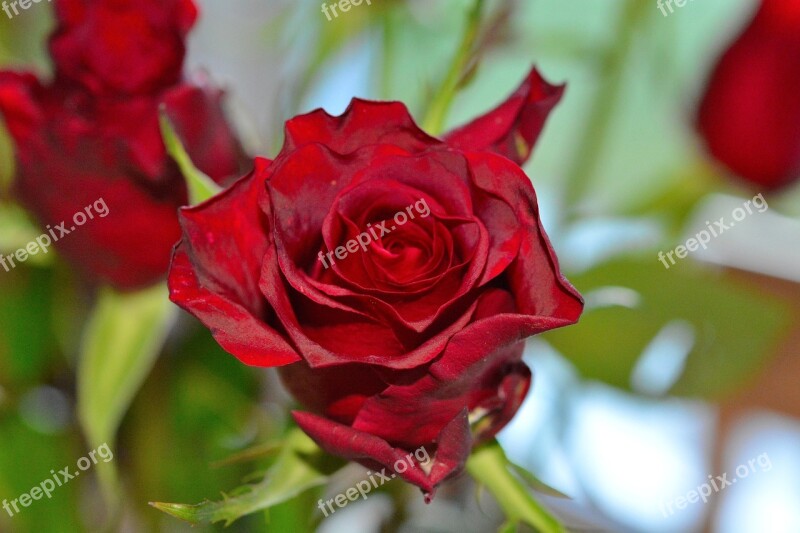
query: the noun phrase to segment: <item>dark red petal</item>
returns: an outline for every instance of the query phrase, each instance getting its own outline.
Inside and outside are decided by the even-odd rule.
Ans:
[[[216,340],[224,349],[235,356],[245,364],[262,367],[279,366],[297,362],[300,358],[286,341],[274,330],[235,299],[216,292],[202,285],[198,278],[198,274],[182,243],[176,248],[172,261],[169,278],[170,299],[196,317],[209,329]]]
[[[281,380],[291,394],[305,407],[316,413],[346,424],[351,424],[365,400],[386,388],[386,384],[370,365],[347,364],[323,368],[312,369],[306,362],[303,361],[284,366],[278,370]]]
[[[519,167],[506,159],[489,154],[467,154],[476,186],[502,199],[513,208],[518,223],[524,230],[525,237],[521,240],[516,258],[509,266],[505,274],[511,293],[515,296],[517,312],[533,317],[551,319],[546,322],[562,326],[576,322],[583,309],[583,301],[581,297],[559,270],[558,260],[540,221],[536,195],[530,182]]]
[[[495,109],[465,125],[454,130],[444,136],[446,143],[456,149],[466,151],[491,151],[504,156],[521,165],[529,158],[550,113],[560,100],[565,89],[564,85],[556,86],[550,85],[534,67],[521,85],[510,97]]]
[[[488,428],[482,430],[482,434],[498,431],[507,422],[520,405],[530,379],[530,373],[521,361],[522,341],[532,329],[514,320],[512,297],[504,291],[492,290],[484,294],[473,317],[475,321],[451,338],[442,356],[429,367],[427,375],[411,383],[394,385],[366,401],[353,424],[354,428],[403,445],[409,445],[408,439],[428,439],[439,433],[444,424],[462,409],[484,411],[486,416],[492,417]],[[518,376],[509,383],[505,380],[514,373]],[[391,379],[391,375],[382,370],[383,379]]]
[[[270,326],[271,311],[259,292],[258,283],[263,259],[269,245],[268,204],[264,182],[269,162],[258,158],[255,171],[225,191],[199,206],[182,210],[180,216],[184,237],[175,252],[169,278],[170,296],[173,301],[197,317],[210,329],[221,346],[247,364],[262,366],[276,366],[297,361],[301,359],[284,338]]]
[[[306,361],[313,367],[354,363],[380,364],[387,362],[404,367],[408,365],[416,366],[419,362],[397,357],[404,353],[403,347],[389,328],[372,317],[337,301],[309,287],[304,273],[295,270],[291,279],[303,290],[294,292],[281,272],[279,255],[281,251],[272,246],[266,252],[261,273],[260,289],[280,320],[287,333]],[[310,300],[305,288],[313,294],[315,300]],[[354,335],[359,337],[359,343],[353,344]],[[425,357],[424,353],[416,357]]]
[[[202,171],[217,181],[223,183],[225,178],[240,175],[244,155],[241,147],[224,114],[222,103],[225,92],[207,85],[198,86],[188,85],[180,85],[169,90],[163,98],[166,113],[195,165]]]
[[[337,195],[351,184],[354,175],[385,155],[403,153],[398,147],[384,145],[371,146],[348,156],[342,156],[319,144],[309,144],[275,161],[267,186],[274,209],[276,242],[284,249],[295,265],[304,267],[311,262],[321,243],[323,223]]]
[[[438,485],[462,471],[471,450],[472,443],[466,411],[462,411],[444,426],[434,441],[420,441],[414,444],[417,448],[410,447],[406,449],[394,447],[383,439],[309,413],[294,411],[293,415],[299,426],[324,450],[333,455],[358,462],[367,468],[377,471],[385,467],[387,477],[392,473],[408,482],[420,487],[426,494],[426,501],[430,501]],[[408,456],[422,447],[433,464],[420,465],[415,457],[410,460]],[[401,462],[407,468],[401,472],[399,466]],[[435,447],[436,451],[432,454],[430,449]]]
[[[273,246],[268,249],[264,258],[260,287],[292,341],[309,365],[315,368],[352,363],[370,364],[397,369],[415,368],[437,357],[450,337],[468,323],[474,308],[474,303],[462,315],[450,320],[437,335],[429,339],[417,339],[410,350],[397,337],[396,332],[380,321],[381,317],[364,313],[323,293],[313,286],[313,281],[304,273],[295,268],[290,279],[297,286],[291,287],[282,273],[282,268],[287,268],[292,263],[278,258],[282,252]],[[353,344],[354,336],[358,337],[359,343]],[[286,263],[285,267],[278,266],[281,261]]]
[[[281,155],[290,153],[308,144],[319,143],[340,154],[349,154],[363,147],[378,144],[392,145],[412,153],[418,152],[441,145],[440,141],[429,136],[417,126],[404,104],[397,102],[374,102],[355,98],[341,116],[335,117],[320,109],[296,117],[286,122],[285,142]]]

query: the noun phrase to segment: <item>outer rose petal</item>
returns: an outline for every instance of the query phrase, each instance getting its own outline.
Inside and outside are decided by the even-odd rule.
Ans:
[[[360,148],[377,144],[392,145],[412,153],[442,145],[440,141],[428,135],[417,126],[404,104],[397,102],[377,102],[354,98],[341,116],[335,117],[320,109],[299,116],[287,121],[285,129],[285,143],[280,155],[275,159],[280,159],[282,155],[293,152],[307,144],[318,143],[339,154],[348,154]]]
[[[169,278],[170,299],[197,317],[209,328],[221,346],[247,364],[259,366],[276,366],[298,361],[301,359],[278,332],[268,325],[271,311],[258,291],[258,277],[265,252],[269,245],[264,180],[268,160],[256,160],[256,170],[219,195],[198,206],[182,210],[180,217],[184,232],[184,239],[176,249]]]
[[[461,472],[471,450],[472,444],[466,410],[457,415],[443,428],[434,441],[419,444],[427,451],[432,463],[426,464],[422,467],[412,459],[410,465],[407,456],[417,450],[396,448],[380,438],[312,414],[295,411],[293,415],[299,426],[318,444],[329,453],[358,462],[367,468],[378,471],[382,468],[386,468],[386,473],[392,472],[406,481],[420,487],[425,493],[427,502],[432,499],[436,486]],[[403,462],[408,468],[402,472],[394,466]],[[436,451],[433,455],[428,448],[436,445]]]
[[[465,125],[454,130],[444,136],[445,143],[456,149],[467,151],[491,151],[504,156],[521,165],[529,158],[550,113],[562,97],[565,87],[549,85],[534,67],[528,76],[514,93],[508,99],[495,109]]]
[[[202,286],[197,278],[194,268],[184,247],[179,245],[173,257],[169,280],[170,292],[170,299],[195,316],[209,328],[217,342],[227,351],[235,356],[245,364],[262,367],[280,366],[298,361],[299,357],[278,333],[252,314],[240,304]]]
[[[311,369],[305,361],[295,363],[279,368],[280,378],[287,390],[307,408],[315,412],[348,425],[352,422],[366,399],[380,392],[388,386],[371,365],[346,364],[324,368]]]
[[[532,317],[543,318],[551,325],[547,329],[568,325],[577,322],[583,308],[583,299],[560,272],[557,258],[539,218],[537,199],[531,183],[520,168],[506,159],[484,153],[480,154],[467,154],[476,185],[488,193],[504,199],[515,211],[516,218],[526,237],[522,239],[517,256],[505,272],[510,291],[515,297],[518,312]]]
[[[742,178],[761,188],[776,189],[800,179],[800,65],[800,3],[794,0],[765,0],[755,18],[742,34],[724,54],[712,73],[698,111],[697,127],[711,154],[720,162]]]

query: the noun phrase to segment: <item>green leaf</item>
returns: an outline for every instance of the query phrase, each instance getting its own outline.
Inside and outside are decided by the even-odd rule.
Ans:
[[[201,171],[194,165],[185,149],[162,105],[160,112],[160,122],[162,137],[168,153],[177,163],[186,181],[191,205],[196,205],[214,196],[222,190],[210,177]]]
[[[283,448],[275,462],[267,472],[262,481],[257,484],[240,487],[233,492],[231,496],[225,495],[221,501],[205,501],[195,505],[155,502],[149,503],[154,507],[177,518],[194,524],[224,522],[229,525],[239,518],[271,507],[289,500],[312,488],[326,483],[330,475],[340,467],[341,463],[326,454],[299,428],[293,428],[287,435]]]
[[[650,258],[618,260],[569,278],[591,303],[602,289],[614,293],[627,292],[635,297],[631,305],[601,305],[589,308],[576,326],[546,333],[544,338],[575,364],[584,378],[600,380],[623,389],[631,387],[631,372],[645,349],[665,326],[676,321],[691,325],[694,338],[683,372],[671,391],[675,394],[712,399],[718,398],[745,382],[772,353],[779,335],[788,325],[789,312],[785,304],[752,288],[686,261],[665,269],[653,252]]]
[[[564,527],[540,504],[533,497],[516,476],[512,472],[512,464],[508,459],[497,441],[493,441],[474,450],[467,463],[467,470],[478,482],[484,485],[491,492],[506,514],[508,521],[503,527],[503,531],[510,531],[513,524],[518,523],[524,523],[533,527],[542,533],[566,533]]]
[[[113,448],[116,432],[124,414],[150,371],[177,313],[175,307],[169,302],[165,285],[160,284],[138,292],[121,294],[109,288],[102,288],[83,333],[77,379],[78,393],[78,415],[89,444],[96,447],[105,443]],[[108,504],[114,509],[118,503],[119,487],[114,462],[98,464],[98,474],[109,499]]]

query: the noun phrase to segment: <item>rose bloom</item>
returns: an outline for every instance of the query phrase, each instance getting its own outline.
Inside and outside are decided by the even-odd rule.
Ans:
[[[800,0],[763,0],[752,20],[742,33],[724,53],[711,74],[699,108],[697,120],[699,132],[713,157],[743,179],[760,189],[777,189],[800,179]]]
[[[108,216],[89,222],[55,242],[55,246],[91,280],[108,282],[123,290],[147,285],[166,275],[172,246],[181,237],[176,210],[187,203],[187,191],[179,169],[166,153],[159,128],[158,111],[162,104],[198,167],[217,181],[241,174],[243,153],[224,116],[221,105],[222,93],[201,80],[197,84],[184,79],[181,69],[185,53],[184,40],[198,13],[191,0],[58,0],[54,2],[58,24],[48,44],[55,69],[52,82],[44,83],[31,73],[0,72],[0,109],[16,146],[15,194],[43,226],[57,227],[62,221],[69,232],[73,215],[102,198],[108,208]]]
[[[535,70],[505,103],[472,123],[437,140],[419,129],[402,103],[354,100],[342,117],[333,117],[320,110],[287,121],[285,145],[275,160],[257,159],[255,171],[202,205],[181,210],[183,237],[175,252],[169,278],[171,299],[208,325],[220,345],[248,365],[279,366],[283,383],[309,411],[293,413],[300,427],[328,452],[378,470],[385,467],[432,496],[435,486],[461,471],[473,445],[494,436],[515,414],[530,387],[531,373],[521,359],[525,337],[576,322],[582,310],[582,298],[559,272],[557,260],[541,224],[533,186],[519,165],[527,159],[550,110],[560,99],[563,88],[548,85]],[[422,446],[433,459],[427,464],[397,462]],[[394,472],[395,462],[409,468]]]

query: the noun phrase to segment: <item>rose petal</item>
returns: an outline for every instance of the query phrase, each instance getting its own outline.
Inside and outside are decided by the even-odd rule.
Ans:
[[[524,230],[525,237],[521,242],[516,258],[509,266],[505,275],[511,292],[515,296],[518,312],[535,317],[553,318],[552,324],[567,325],[576,322],[583,309],[583,299],[560,272],[556,255],[540,221],[535,191],[521,169],[507,159],[484,153],[467,155],[476,185],[485,191],[502,199],[513,209],[518,223]]]
[[[462,411],[444,426],[434,441],[415,443],[416,449],[406,449],[394,447],[383,439],[309,413],[294,411],[293,415],[299,426],[322,448],[333,455],[358,462],[367,468],[377,471],[382,468],[405,480],[421,488],[425,492],[427,503],[431,500],[438,485],[462,471],[470,452],[472,443],[466,411]],[[424,465],[425,469],[412,458],[408,457],[422,446],[433,463]],[[431,455],[427,448],[435,445],[436,451]],[[404,471],[394,468],[401,463],[405,464]]]
[[[513,300],[506,291],[492,290],[483,295],[470,325],[451,339],[441,357],[432,364],[424,377],[413,382],[394,385],[366,401],[353,424],[353,428],[385,438],[390,441],[407,445],[409,438],[424,440],[438,434],[445,423],[463,409],[471,411],[490,406],[490,411],[503,414],[483,434],[499,430],[508,419],[508,412],[514,413],[521,402],[530,379],[530,373],[521,361],[523,335],[517,327],[505,325],[513,309]],[[505,382],[510,374],[516,374],[520,377],[512,382]],[[516,385],[515,394],[509,395],[509,385]],[[393,377],[384,371],[380,372],[386,381]]]
[[[368,365],[347,364],[323,368],[312,369],[307,363],[301,361],[294,364],[283,366],[278,371],[282,382],[289,392],[308,409],[345,424],[351,424],[366,399],[382,391],[387,385],[376,372],[374,368]]]
[[[210,329],[221,346],[247,364],[259,366],[276,366],[297,361],[301,358],[279,333],[268,324],[272,321],[277,323],[258,289],[262,261],[269,245],[268,204],[264,182],[269,161],[256,159],[256,170],[219,195],[196,207],[182,209],[180,217],[185,238],[176,249],[169,278],[170,299],[197,317]]]
[[[444,136],[445,143],[456,149],[467,151],[491,151],[504,156],[521,165],[529,158],[550,113],[562,97],[565,86],[551,86],[534,67],[521,85],[511,96],[496,108],[469,123],[454,130]]]
[[[285,142],[280,156],[291,153],[308,144],[319,143],[340,154],[348,154],[367,146],[378,144],[392,145],[412,153],[442,145],[440,141],[428,135],[417,126],[404,104],[397,102],[377,102],[354,98],[341,116],[332,116],[320,109],[296,117],[286,122],[285,131]]]

